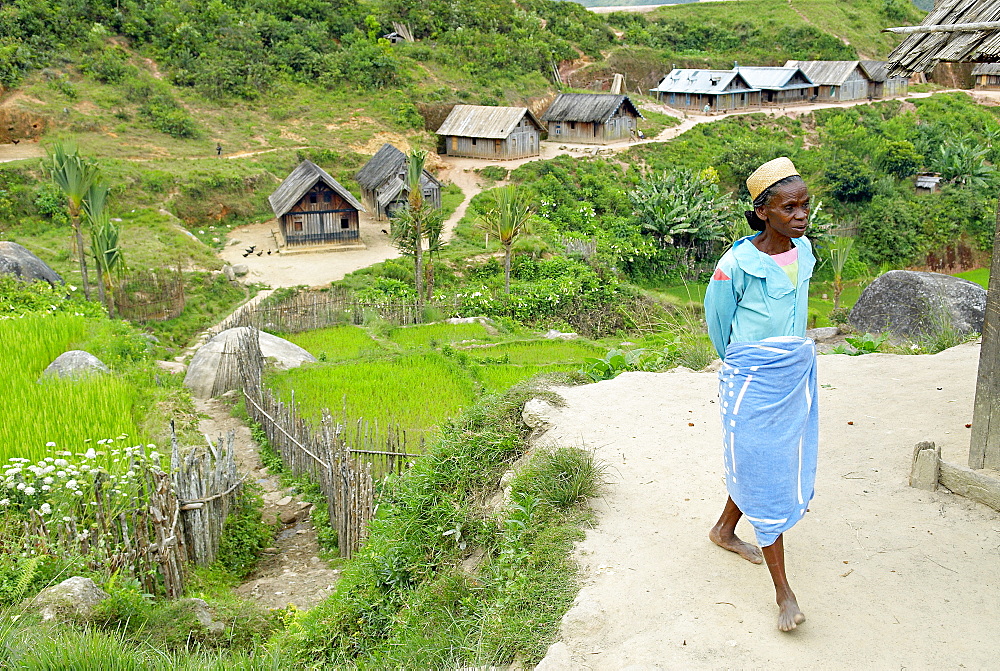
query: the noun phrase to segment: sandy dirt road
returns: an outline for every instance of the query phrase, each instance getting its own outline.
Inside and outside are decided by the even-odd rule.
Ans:
[[[934,356],[826,355],[819,357],[821,440],[816,496],[806,517],[784,538],[789,578],[808,620],[788,635],[777,630],[774,594],[767,571],[713,545],[706,536],[726,500],[714,372],[626,373],[611,381],[560,390],[568,405],[544,412],[551,425],[542,442],[588,446],[611,468],[612,483],[604,497],[594,503],[599,520],[577,549],[585,584],[563,621],[560,638],[538,668],[544,670],[779,668],[784,669],[887,669],[994,668],[1000,655],[1000,641],[995,634],[996,613],[1000,612],[1000,513],[944,491],[932,493],[907,487],[913,446],[922,439],[938,442],[948,462],[966,464],[979,345],[961,345]],[[746,539],[754,536],[744,520],[737,531]]]

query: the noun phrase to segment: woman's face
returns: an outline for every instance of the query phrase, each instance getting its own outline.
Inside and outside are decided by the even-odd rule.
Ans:
[[[808,226],[809,206],[809,197],[807,187],[803,181],[795,181],[779,186],[767,205],[755,209],[757,216],[761,218],[773,232],[789,238],[797,238],[804,235]]]

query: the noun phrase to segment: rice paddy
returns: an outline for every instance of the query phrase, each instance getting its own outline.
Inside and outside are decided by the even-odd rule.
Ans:
[[[75,380],[52,378],[40,379],[41,373],[60,354],[70,349],[87,335],[88,323],[86,318],[67,314],[56,314],[0,320],[0,386],[4,393],[4,411],[8,421],[0,422],[0,463],[16,456],[38,460],[52,451],[51,442],[61,450],[83,451],[85,441],[116,437],[122,434],[135,435],[137,430],[133,415],[136,394],[130,384],[113,375],[97,375]]]
[[[541,373],[564,372],[572,372],[580,369],[580,364],[520,365],[504,365],[486,365],[479,367],[478,372],[483,387],[483,391],[489,393],[499,393],[505,391],[514,385]]]
[[[442,323],[405,327],[394,329],[390,337],[391,341],[403,347],[424,346],[429,346],[436,343],[447,344],[470,340],[489,341],[490,333],[481,322],[470,323],[454,324]]]
[[[381,346],[361,327],[349,325],[321,329],[285,336],[288,340],[305,349],[322,361],[334,362],[352,360],[382,351]]]
[[[558,340],[534,340],[500,344],[494,347],[474,349],[468,351],[469,356],[477,361],[518,364],[523,365],[538,365],[555,363],[576,364],[578,369],[585,357],[603,356],[607,349],[585,341],[575,340],[568,341]]]

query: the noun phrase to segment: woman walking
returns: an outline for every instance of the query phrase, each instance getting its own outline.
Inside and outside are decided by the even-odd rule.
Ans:
[[[720,519],[710,532],[711,541],[757,564],[766,561],[775,589],[779,609],[778,628],[787,632],[806,620],[786,579],[782,535],[803,517],[813,493],[818,445],[815,344],[804,336],[808,313],[808,286],[815,262],[806,233],[809,211],[808,189],[789,158],[783,157],[763,164],[746,181],[755,208],[746,214],[750,227],[759,233],[738,240],[720,259],[704,299],[710,338],[724,363],[719,372],[719,400],[723,429],[726,482],[729,495]],[[736,537],[735,526],[744,515],[752,525],[761,549]]]

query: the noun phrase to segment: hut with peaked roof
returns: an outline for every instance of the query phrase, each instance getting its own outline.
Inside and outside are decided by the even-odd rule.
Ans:
[[[807,102],[815,95],[813,91],[815,84],[799,67],[748,67],[740,66],[736,69],[749,85],[761,91],[761,102],[765,105],[783,105]]]
[[[827,102],[839,102],[866,99],[869,95],[869,77],[858,61],[806,61],[790,60],[785,63],[785,67],[797,67],[814,83],[811,99]]]
[[[980,63],[971,71],[975,82],[974,89],[985,90],[1000,90],[1000,63]]]
[[[644,117],[628,96],[602,93],[564,93],[559,95],[542,116],[542,122],[546,124],[549,140],[554,140],[592,144],[604,144],[620,140],[627,140],[635,136],[638,129],[637,121]]]
[[[359,213],[365,210],[361,203],[344,187],[321,168],[310,161],[306,160],[297,166],[269,197],[269,202],[280,226],[280,232],[286,247],[310,245],[360,242]]]
[[[544,129],[542,123],[526,107],[508,107],[465,105],[456,105],[436,132],[444,140],[444,154],[451,156],[506,160],[536,156],[540,154],[541,133]]]
[[[876,99],[889,98],[897,96],[905,96],[908,92],[909,78],[901,75],[888,76],[888,65],[887,61],[863,60],[859,63],[869,79],[869,97]]]
[[[375,154],[356,174],[355,178],[362,190],[362,198],[377,220],[392,217],[395,212],[406,206],[409,196],[409,188],[407,181],[408,160],[406,154],[387,142]],[[436,208],[441,208],[441,183],[425,169],[421,176],[420,185],[425,201]]]
[[[658,86],[650,91],[659,101],[677,109],[702,111],[707,104],[711,111],[725,111],[742,110],[759,107],[761,103],[761,90],[750,85],[744,77],[736,70],[714,70],[674,68],[661,82]]]

